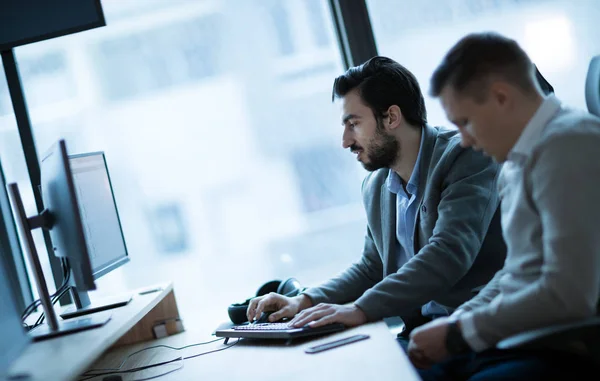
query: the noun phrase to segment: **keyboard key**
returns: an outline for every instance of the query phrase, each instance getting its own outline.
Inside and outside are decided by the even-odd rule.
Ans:
[[[235,330],[283,330],[294,329],[287,323],[261,323],[257,324],[253,324],[237,326],[231,327]]]

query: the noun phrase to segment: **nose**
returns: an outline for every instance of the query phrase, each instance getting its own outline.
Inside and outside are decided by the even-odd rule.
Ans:
[[[461,146],[467,148],[475,145],[475,141],[473,137],[467,132],[463,129],[459,129],[461,136]]]
[[[352,146],[355,142],[351,135],[351,131],[350,131],[346,128],[344,128],[344,131],[342,137],[342,145],[344,149],[346,149]]]

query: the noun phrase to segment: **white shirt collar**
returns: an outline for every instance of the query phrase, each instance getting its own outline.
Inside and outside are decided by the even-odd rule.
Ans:
[[[516,143],[510,151],[508,155],[508,160],[514,160],[516,156],[529,156],[533,148],[538,141],[545,127],[554,116],[561,106],[560,101],[552,93],[550,96],[546,97],[533,116],[525,127]]]

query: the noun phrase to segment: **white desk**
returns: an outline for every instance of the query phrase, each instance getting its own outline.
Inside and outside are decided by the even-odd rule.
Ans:
[[[269,381],[320,380],[379,380],[410,381],[419,379],[418,375],[384,322],[377,322],[308,341],[299,341],[286,346],[282,340],[274,344],[244,340],[222,351],[208,354],[139,373],[122,376],[124,381],[159,375],[171,370],[180,369],[156,379],[161,381],[210,380],[252,380]],[[201,330],[187,322],[186,332],[151,342],[121,347],[107,353],[91,368],[115,368],[131,353],[150,346],[159,344],[177,347],[216,339],[206,328]],[[189,348],[179,351],[161,348],[150,350],[131,357],[123,368],[133,368],[176,358],[180,356],[184,357],[225,347],[224,343],[220,342]],[[312,346],[358,333],[370,334],[370,339],[354,343],[316,354],[306,354],[303,349]],[[235,343],[236,339],[231,339],[230,344]],[[102,376],[91,380],[102,380]]]
[[[287,346],[283,341],[241,341],[221,351],[138,372],[123,375],[123,381],[143,379],[163,374],[172,370],[176,371],[156,379],[160,381],[205,380],[254,380],[269,381],[320,380],[373,380],[415,381],[420,379],[405,354],[384,322],[377,322],[318,338],[298,340]],[[215,327],[194,326],[194,322],[185,321],[187,331],[157,340],[153,338],[152,328],[157,321],[179,317],[172,284],[165,284],[160,291],[144,295],[137,294],[128,305],[111,311],[112,319],[104,327],[31,344],[13,366],[10,373],[23,373],[31,376],[26,381],[63,381],[78,380],[79,376],[90,369],[117,368],[128,355],[141,349],[157,345],[179,347],[218,339],[211,334]],[[124,364],[123,369],[130,369],[180,357],[186,357],[225,347],[222,339],[215,342],[178,351],[162,348],[142,352],[132,357]],[[359,333],[371,335],[369,339],[315,354],[303,353],[307,347]],[[104,379],[100,376],[91,380],[96,381]],[[230,346],[237,339],[231,339]]]

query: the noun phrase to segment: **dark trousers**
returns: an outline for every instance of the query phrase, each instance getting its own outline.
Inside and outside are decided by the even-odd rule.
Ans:
[[[406,353],[407,351],[408,344],[410,340],[410,333],[416,328],[424,324],[428,323],[437,318],[445,316],[446,315],[428,316],[423,316],[420,311],[416,311],[414,314],[407,316],[402,316],[402,321],[404,322],[405,328],[402,333],[398,334],[397,341]]]
[[[410,337],[410,333],[416,328],[427,323],[428,323],[437,318],[447,316],[445,315],[423,316],[420,311],[416,311],[413,315],[402,316],[401,318],[405,325],[405,329],[403,331],[399,336],[400,337],[407,339]]]
[[[575,380],[600,379],[600,368],[587,358],[565,352],[546,350],[507,350],[492,349],[478,353],[471,352],[467,354],[452,357],[425,370],[418,370],[423,381],[440,380],[464,381],[527,380]]]

